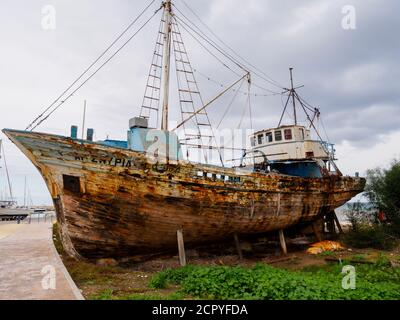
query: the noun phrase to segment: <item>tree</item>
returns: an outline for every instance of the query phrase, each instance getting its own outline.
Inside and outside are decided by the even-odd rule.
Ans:
[[[344,212],[348,221],[350,222],[351,226],[351,230],[357,232],[362,226],[374,224],[375,220],[376,214],[370,207],[364,204],[359,201],[352,203],[348,203]]]
[[[377,168],[367,171],[367,175],[366,196],[379,212],[383,212],[387,220],[387,222],[390,228],[395,234],[400,235],[400,161],[398,160],[393,161],[388,169]]]

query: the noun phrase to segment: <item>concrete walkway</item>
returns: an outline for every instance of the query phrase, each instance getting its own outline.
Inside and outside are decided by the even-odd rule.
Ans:
[[[79,300],[83,298],[79,290],[74,283],[62,262],[53,244],[52,237],[52,224],[43,222],[37,223],[32,224],[22,223],[18,225],[15,223],[0,223],[0,300]]]

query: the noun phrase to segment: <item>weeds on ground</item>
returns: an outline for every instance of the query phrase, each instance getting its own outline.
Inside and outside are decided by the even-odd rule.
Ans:
[[[342,299],[363,300],[400,299],[400,268],[394,269],[379,264],[357,266],[356,283],[357,288],[353,290],[346,290],[342,288],[343,273],[341,274],[342,269],[340,265],[333,265],[329,268],[312,272],[302,271],[290,271],[260,264],[252,268],[236,267],[217,267],[189,266],[177,270],[170,269],[157,274],[150,282],[151,288],[165,288],[173,283],[181,286],[181,293],[200,298],[213,299],[262,299],[285,300],[319,300]]]

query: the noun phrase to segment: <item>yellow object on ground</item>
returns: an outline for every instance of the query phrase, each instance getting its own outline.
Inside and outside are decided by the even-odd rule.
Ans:
[[[333,241],[322,241],[312,244],[311,246],[307,251],[307,253],[312,254],[319,254],[326,251],[339,251],[345,249],[340,243]]]

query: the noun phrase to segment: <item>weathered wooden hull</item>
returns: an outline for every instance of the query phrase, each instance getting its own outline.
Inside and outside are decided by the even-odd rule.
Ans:
[[[301,222],[313,221],[322,215],[342,205],[363,190],[366,180],[358,178],[334,176],[322,178],[302,178],[273,174],[252,173],[248,171],[187,163],[156,164],[141,153],[53,135],[4,129],[5,134],[18,146],[40,171],[47,184],[55,205],[65,247],[70,256],[91,258],[132,256],[176,247],[176,233],[179,228],[184,232],[185,244],[190,245],[222,240],[231,237],[233,233],[244,234],[253,234],[288,228]],[[218,175],[233,177],[232,181],[223,181]],[[210,177],[199,176],[198,172],[209,173]]]

